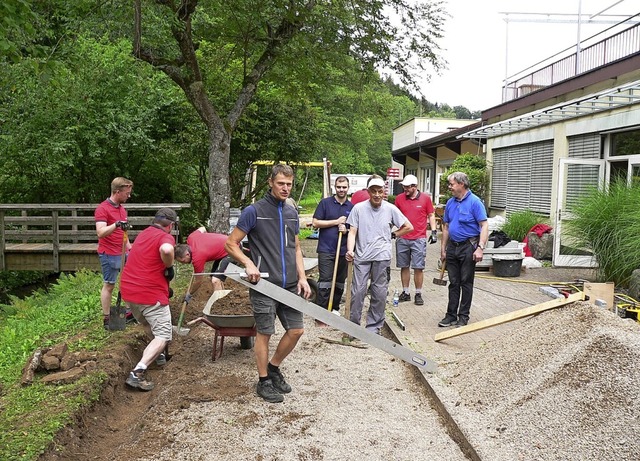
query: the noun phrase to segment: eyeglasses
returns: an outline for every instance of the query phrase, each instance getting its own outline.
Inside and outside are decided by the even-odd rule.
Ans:
[[[408,189],[413,188],[418,186],[416,185],[403,185],[403,187],[402,185],[403,189]]]

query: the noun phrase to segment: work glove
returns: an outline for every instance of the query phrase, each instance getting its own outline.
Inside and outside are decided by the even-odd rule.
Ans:
[[[431,244],[435,244],[437,241],[437,231],[432,229],[431,234],[428,239],[428,243]]]
[[[175,271],[173,266],[169,266],[171,267],[166,268],[164,272],[164,276],[169,282],[174,279],[175,275]]]
[[[115,226],[117,227],[115,228],[120,228],[124,231],[126,231],[130,229],[131,227],[130,223],[126,221],[116,221]]]
[[[192,294],[188,293],[187,293],[184,298],[184,302],[187,304],[189,304],[189,302],[190,302],[192,298]]]

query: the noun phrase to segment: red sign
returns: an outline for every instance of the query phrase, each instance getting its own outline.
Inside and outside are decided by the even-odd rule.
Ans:
[[[390,178],[399,178],[400,176],[400,169],[398,168],[388,168],[387,171],[387,177]]]

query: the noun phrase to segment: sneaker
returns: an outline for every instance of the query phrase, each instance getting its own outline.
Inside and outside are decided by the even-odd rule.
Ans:
[[[271,380],[269,379],[265,381],[259,381],[257,385],[257,394],[261,397],[268,402],[273,403],[279,403],[284,401],[284,396],[275,389]]]
[[[439,327],[447,327],[455,325],[457,323],[457,319],[455,318],[452,319],[451,317],[447,316],[445,318],[441,320],[438,324]]]
[[[339,316],[340,318],[341,314],[338,310],[332,310],[331,312],[335,315]]]
[[[410,294],[403,291],[400,295],[399,297],[399,301],[402,302],[410,301],[411,299],[411,298]]]
[[[145,379],[145,371],[140,369],[141,370],[135,370],[130,373],[126,380],[126,384],[132,388],[136,388],[142,391],[151,391],[154,387],[154,383],[149,380]]]
[[[109,317],[110,316],[106,315],[104,316],[103,317],[103,326],[105,330],[109,330]]]
[[[157,364],[155,365],[162,366],[166,365],[167,361],[166,356],[164,353],[162,353],[156,358],[155,363]]]
[[[268,377],[271,382],[273,386],[278,392],[283,393],[290,393],[292,389],[290,385],[286,382],[284,377],[280,371],[272,371],[268,370]]]
[[[125,322],[126,324],[130,324],[137,323],[137,321],[134,316],[130,309],[126,309],[125,314]]]
[[[415,296],[414,300],[414,304],[419,306],[424,305],[424,303],[421,293],[416,293]]]
[[[468,320],[466,319],[461,318],[455,323],[455,327],[460,327],[465,326],[468,324]]]

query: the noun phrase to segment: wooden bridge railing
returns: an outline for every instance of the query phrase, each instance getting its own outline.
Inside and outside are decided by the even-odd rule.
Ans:
[[[0,204],[0,270],[51,270],[56,272],[77,270],[81,268],[99,269],[99,263],[96,252],[97,248],[97,239],[95,227],[94,212],[98,204]],[[150,224],[157,210],[163,207],[173,208],[179,214],[180,209],[187,208],[191,205],[187,204],[125,204],[132,227],[128,232],[129,238],[133,243],[136,236]],[[172,234],[179,240],[179,221]]]

